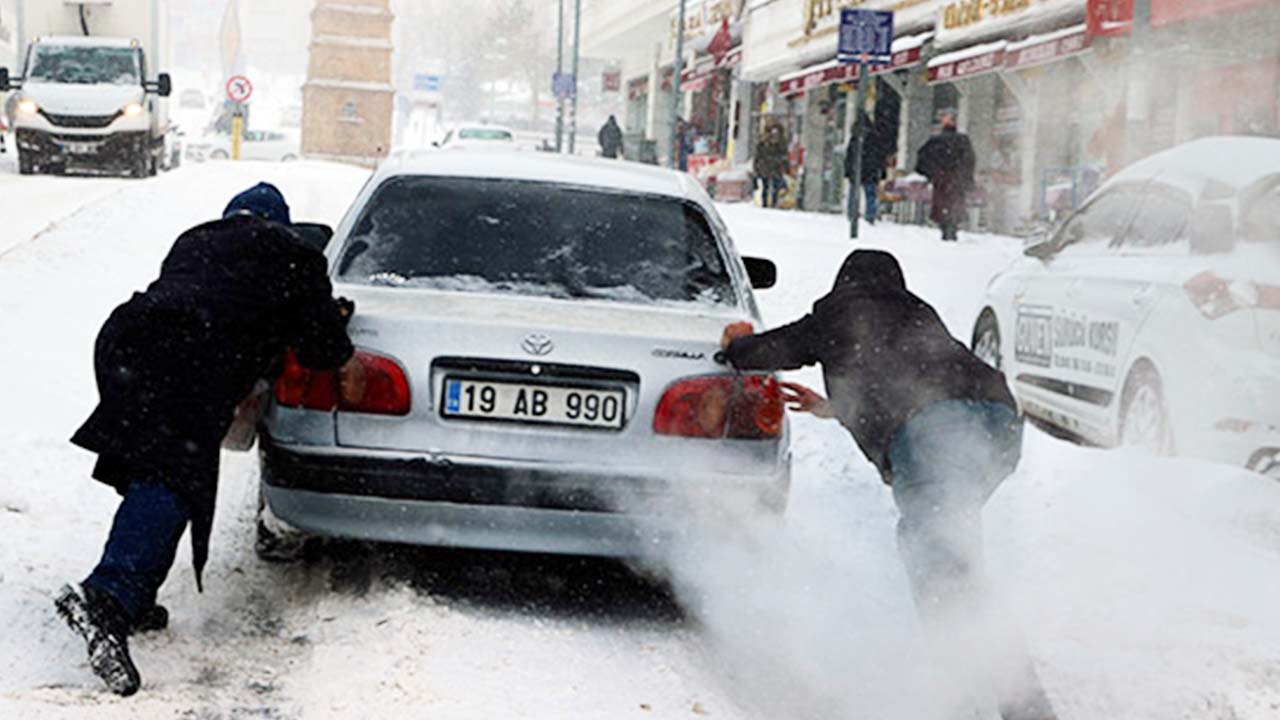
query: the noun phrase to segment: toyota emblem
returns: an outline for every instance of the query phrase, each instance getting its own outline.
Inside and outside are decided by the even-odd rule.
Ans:
[[[534,333],[525,337],[522,343],[522,348],[528,353],[535,356],[545,356],[551,353],[554,348],[554,343],[548,336],[538,333]]]

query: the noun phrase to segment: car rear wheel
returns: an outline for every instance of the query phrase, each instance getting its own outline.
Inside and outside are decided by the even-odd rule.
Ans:
[[[32,175],[35,171],[35,164],[29,153],[19,152],[18,158],[19,172],[22,175]]]
[[[213,160],[226,160],[230,158],[229,152],[219,149],[211,152],[209,158]]]
[[[282,162],[294,162],[299,158],[293,154],[285,154],[281,159]]]
[[[1145,362],[1140,362],[1131,371],[1126,381],[1122,395],[1119,444],[1124,447],[1141,449],[1156,455],[1168,455],[1172,453],[1172,433],[1160,378],[1154,367]]]
[[[1002,369],[1001,344],[1001,338],[997,320],[994,313],[988,308],[983,311],[974,328],[971,344],[973,354],[995,369]]]
[[[267,505],[263,493],[259,491],[254,550],[257,557],[264,562],[277,563],[290,563],[300,560],[304,555],[309,537],[300,531],[284,523],[274,516]]]

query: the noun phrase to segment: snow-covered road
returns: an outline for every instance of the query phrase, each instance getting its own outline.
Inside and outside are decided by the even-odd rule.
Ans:
[[[93,335],[113,307],[152,279],[168,246],[182,229],[215,216],[232,193],[262,178],[280,184],[300,218],[335,223],[367,175],[352,168],[310,163],[279,166],[229,163],[195,166],[152,180],[21,178],[0,171],[0,389],[0,707],[0,717],[240,717],[636,718],[923,717],[930,689],[947,685],[928,675],[893,545],[894,512],[888,495],[842,429],[810,418],[795,420],[796,484],[784,526],[742,518],[729,526],[710,523],[700,541],[661,561],[676,590],[673,598],[614,564],[564,559],[342,547],[295,568],[265,567],[254,559],[250,543],[257,471],[250,456],[227,455],[206,594],[195,594],[185,549],[160,599],[174,611],[170,629],[134,643],[145,689],[128,701],[104,694],[84,666],[82,647],[52,616],[49,596],[62,582],[81,578],[95,561],[116,503],[113,493],[87,479],[93,458],[65,441],[96,400],[91,363]],[[992,571],[1025,634],[1063,718],[1274,718],[1280,708],[1280,488],[1248,473],[1200,462],[1163,460],[1078,448],[1032,432],[1023,470],[994,498],[987,517]],[[841,219],[728,205],[723,211],[742,251],[778,261],[781,285],[760,296],[769,325],[797,316],[828,287],[850,245]],[[974,237],[943,247],[928,229],[883,226],[866,233],[860,245],[887,248],[901,257],[911,287],[936,304],[955,334],[967,338],[983,285],[1020,247],[1007,239]],[[812,370],[797,378],[818,384]]]

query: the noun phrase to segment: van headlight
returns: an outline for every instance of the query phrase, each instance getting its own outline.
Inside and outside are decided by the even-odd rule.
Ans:
[[[139,102],[131,102],[124,106],[122,110],[123,115],[127,117],[133,117],[141,114],[144,108]]]
[[[17,107],[19,114],[30,115],[36,115],[39,111],[39,106],[33,99],[25,98],[18,102]]]

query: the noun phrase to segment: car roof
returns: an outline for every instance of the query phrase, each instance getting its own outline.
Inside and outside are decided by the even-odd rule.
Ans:
[[[1119,184],[1142,183],[1156,179],[1163,183],[1185,190],[1197,199],[1210,190],[1214,196],[1232,196],[1269,176],[1280,174],[1280,140],[1260,137],[1228,136],[1215,136],[1192,141],[1154,154],[1122,170],[1110,179],[1103,189]]]
[[[38,37],[35,44],[71,46],[126,48],[141,47],[136,39],[112,37],[54,36]]]
[[[451,127],[451,129],[456,132],[475,130],[497,131],[515,134],[511,128],[504,126],[489,124],[462,124]]]
[[[561,184],[672,197],[702,202],[704,195],[694,179],[686,173],[631,162],[548,153],[511,151],[477,153],[425,150],[421,151],[404,151],[394,154],[379,166],[378,182],[394,176],[423,176],[513,180]]]

